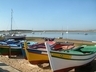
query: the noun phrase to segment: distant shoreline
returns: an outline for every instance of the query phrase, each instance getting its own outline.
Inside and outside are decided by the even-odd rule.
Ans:
[[[96,30],[12,30],[11,32],[68,32],[66,31],[71,32],[96,32]],[[1,30],[0,32],[9,32],[11,31],[9,30]]]

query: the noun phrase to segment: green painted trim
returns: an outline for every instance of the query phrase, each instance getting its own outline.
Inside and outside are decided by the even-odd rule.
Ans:
[[[70,60],[74,60],[79,61],[88,60],[95,57],[96,57],[96,56],[90,57],[92,58],[83,59],[72,59],[64,58],[53,56],[52,57],[63,59]]]
[[[78,59],[66,58],[62,58],[62,54],[61,57],[55,56],[50,55],[53,57],[63,59],[70,60],[74,60],[78,61],[83,60],[88,60],[93,58],[96,57],[96,55],[90,58],[84,59]],[[52,53],[54,52],[49,52]],[[69,54],[64,54],[67,55]],[[59,52],[59,54],[60,54],[60,53]]]
[[[7,53],[5,54],[9,53],[9,48],[0,48],[0,55],[4,53]],[[11,49],[11,52],[15,53],[14,52],[20,53],[18,52],[22,52],[22,49]]]
[[[96,52],[94,52],[87,54],[73,54],[63,53],[57,52],[53,51],[55,52],[51,51],[50,52],[50,53],[54,53],[63,54],[69,55],[80,56],[86,56],[91,55],[95,53],[96,53]]]

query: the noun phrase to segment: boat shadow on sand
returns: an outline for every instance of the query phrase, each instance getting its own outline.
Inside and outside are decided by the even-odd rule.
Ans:
[[[7,70],[3,70],[5,69],[0,68],[0,72],[10,72]],[[1,62],[0,62],[0,66],[9,66],[5,64]]]
[[[93,61],[85,65],[75,68],[75,70],[74,71],[70,70],[69,72],[96,72],[96,60],[93,60]],[[38,68],[39,67],[43,69],[51,69],[50,64],[48,63],[44,63],[46,64],[38,64]]]
[[[9,56],[7,56],[11,59],[25,59],[24,56],[20,55],[19,56],[13,55]]]
[[[96,60],[93,60],[93,61],[83,66],[82,66],[75,68],[75,72],[96,72]]]
[[[40,68],[45,69],[51,69],[50,64],[49,63],[43,63],[45,64],[40,64],[36,65]]]
[[[10,72],[10,71],[2,69],[3,68],[0,68],[0,72]]]

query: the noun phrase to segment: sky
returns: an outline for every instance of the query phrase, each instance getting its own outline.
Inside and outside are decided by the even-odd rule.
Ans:
[[[96,0],[0,0],[0,30],[10,30],[11,28],[11,9],[13,9],[13,16],[12,25],[12,29],[21,29],[38,30],[63,30],[61,29],[66,30],[66,29],[71,30],[83,30],[92,29],[96,29]]]

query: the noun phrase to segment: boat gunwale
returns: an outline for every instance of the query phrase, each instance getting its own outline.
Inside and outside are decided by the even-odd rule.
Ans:
[[[91,55],[95,53],[96,53],[96,52],[93,51],[92,53],[91,50],[89,54],[70,54],[58,51],[59,52],[55,51],[50,51],[50,53],[55,53],[68,55],[80,56],[84,56]]]
[[[29,52],[32,53],[30,52],[38,54],[47,55],[47,51],[39,50],[35,49],[31,49],[27,48],[28,54]],[[43,53],[44,52],[46,53]]]

